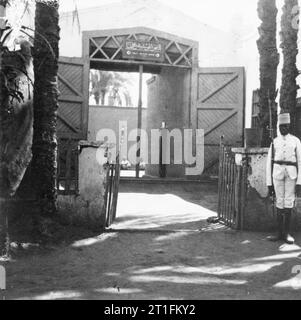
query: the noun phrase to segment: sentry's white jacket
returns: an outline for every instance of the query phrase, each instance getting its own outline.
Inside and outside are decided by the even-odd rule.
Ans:
[[[277,180],[283,180],[285,176],[285,170],[291,179],[297,179],[296,184],[301,185],[301,143],[299,139],[293,135],[290,134],[286,136],[279,135],[274,141],[274,161],[287,161],[297,163],[298,169],[294,166],[290,166],[284,165],[274,164],[273,173],[273,178]],[[268,155],[267,163],[266,178],[267,186],[272,186],[272,166],[271,164],[272,150],[271,146]]]

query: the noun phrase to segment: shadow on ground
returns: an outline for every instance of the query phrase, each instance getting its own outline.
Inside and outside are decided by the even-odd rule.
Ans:
[[[99,236],[80,240],[69,246],[62,246],[44,255],[34,255],[23,257],[6,265],[8,277],[8,289],[6,293],[6,299],[186,299],[301,299],[301,281],[299,275],[292,273],[294,267],[301,264],[301,237],[297,234],[297,245],[291,246],[266,241],[267,234],[236,232],[221,225],[210,225],[206,223],[207,217],[215,214],[217,198],[215,186],[189,187],[185,188],[161,185],[159,192],[152,187],[134,188],[121,186],[118,214],[119,218],[109,231]]]

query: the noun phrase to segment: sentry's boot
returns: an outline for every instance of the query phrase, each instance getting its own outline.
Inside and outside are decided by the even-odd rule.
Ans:
[[[283,240],[288,244],[294,244],[295,240],[289,233],[291,224],[292,209],[286,209],[284,215],[284,229]]]
[[[284,210],[280,209],[277,208],[277,231],[278,231],[277,235],[273,236],[269,236],[268,239],[270,241],[274,242],[283,240],[283,231],[284,215]]]

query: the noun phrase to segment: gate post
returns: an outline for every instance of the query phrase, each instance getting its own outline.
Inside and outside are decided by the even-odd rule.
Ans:
[[[268,149],[266,148],[232,148],[232,151],[235,155],[235,161],[237,166],[240,167],[237,178],[237,188],[235,194],[236,199],[237,215],[236,220],[238,224],[238,229],[246,231],[269,232],[275,230],[276,226],[276,220],[273,213],[273,208],[268,193],[268,189],[266,185],[266,164]],[[299,214],[294,214],[292,224],[297,229],[301,229],[301,218]]]

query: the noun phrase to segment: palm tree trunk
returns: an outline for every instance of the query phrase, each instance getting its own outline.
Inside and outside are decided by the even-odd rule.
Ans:
[[[35,26],[34,57],[34,71],[35,75],[34,94],[34,124],[33,153],[32,172],[35,184],[35,193],[43,214],[52,214],[56,212],[57,190],[56,178],[57,176],[57,139],[56,134],[58,99],[58,83],[57,78],[59,50],[58,46],[59,40],[59,26],[58,1],[48,1],[36,0]]]
[[[100,99],[100,97],[98,93],[95,93],[94,96],[95,101],[96,105],[99,105]]]
[[[269,100],[274,101],[276,97],[277,70],[279,62],[279,54],[277,48],[276,32],[277,30],[277,14],[278,12],[275,0],[258,0],[258,16],[262,22],[258,30],[259,30],[260,37],[257,42],[257,46],[260,54],[260,78],[259,101],[260,112],[259,115],[259,123],[263,131],[261,144],[264,148],[270,144],[269,131],[268,129],[269,125]],[[273,129],[276,130],[277,116],[277,111],[275,107],[272,114],[273,120]]]
[[[285,0],[283,8],[283,13],[281,21],[281,46],[283,53],[283,57],[282,82],[280,94],[280,107],[282,112],[288,112],[291,114],[292,126],[292,132],[295,133],[296,131],[296,103],[298,86],[296,80],[298,74],[298,70],[296,66],[296,60],[298,52],[298,46],[297,42],[298,38],[298,29],[293,23],[296,16],[296,9],[298,5],[298,0]]]
[[[101,90],[101,105],[104,106],[105,104],[105,98],[106,90]]]

